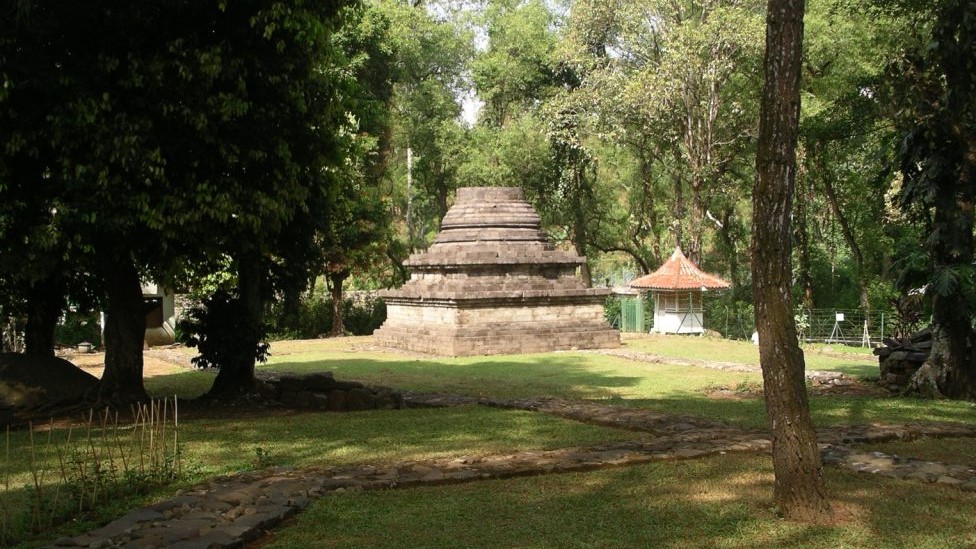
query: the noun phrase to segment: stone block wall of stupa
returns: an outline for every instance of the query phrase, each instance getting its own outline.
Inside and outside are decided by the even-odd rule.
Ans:
[[[458,188],[456,203],[443,218],[441,230],[427,252],[412,255],[404,264],[411,270],[411,279],[398,290],[380,293],[387,303],[387,322],[373,334],[378,345],[418,352],[454,356],[539,352],[619,346],[619,333],[605,323],[602,304],[610,291],[586,287],[576,274],[584,259],[574,254],[554,248],[540,229],[539,217],[523,197],[521,188]]]

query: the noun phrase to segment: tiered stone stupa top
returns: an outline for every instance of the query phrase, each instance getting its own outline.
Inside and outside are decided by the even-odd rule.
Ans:
[[[619,346],[619,334],[604,322],[602,304],[610,290],[587,288],[575,273],[585,260],[576,254],[556,249],[541,230],[539,217],[525,200],[520,188],[458,188],[456,203],[443,218],[441,231],[426,252],[412,255],[404,264],[412,271],[411,279],[399,290],[380,293],[387,303],[388,321],[373,335],[379,344],[413,351],[456,356],[463,355],[538,352],[561,349]]]

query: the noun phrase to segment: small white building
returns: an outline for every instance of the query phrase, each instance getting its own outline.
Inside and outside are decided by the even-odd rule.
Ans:
[[[697,266],[685,257],[680,248],[677,246],[670,258],[655,272],[636,279],[630,283],[630,287],[650,293],[654,303],[654,315],[651,333],[690,334],[704,333],[702,299],[703,293],[709,290],[727,289],[731,284],[715,275],[702,272]]]
[[[153,283],[143,283],[142,288],[144,301],[146,305],[146,323],[145,342],[148,347],[169,345],[175,343],[175,327],[177,316],[175,304],[175,295],[173,291]]]

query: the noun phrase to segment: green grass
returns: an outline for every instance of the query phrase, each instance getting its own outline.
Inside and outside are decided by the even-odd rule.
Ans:
[[[147,392],[155,398],[171,397],[175,395],[182,399],[195,398],[204,394],[211,388],[216,372],[207,370],[198,370],[196,371],[184,371],[168,375],[163,375],[146,378],[144,384]]]
[[[320,501],[292,527],[275,536],[277,546],[474,547],[726,547],[784,546],[811,547],[943,547],[976,543],[972,533],[976,507],[971,493],[828,470],[834,498],[849,520],[837,527],[803,527],[779,521],[770,507],[771,479],[767,457],[731,455],[701,460],[663,463],[588,473],[377,493],[332,495]],[[348,413],[290,413],[244,418],[239,416],[181,421],[181,437],[193,474],[187,482],[210,476],[268,465],[311,467],[375,464],[577,446],[638,437],[643,435],[587,425],[534,413],[469,406],[449,409],[418,409]],[[710,388],[760,384],[759,374],[727,372],[692,366],[641,363],[594,353],[555,353],[515,356],[436,358],[403,356],[370,348],[370,337],[273,343],[271,361],[259,369],[294,373],[332,371],[339,378],[404,389],[499,397],[558,396],[693,415],[761,429],[766,423],[761,398],[715,399],[705,394]],[[812,396],[810,409],[817,425],[920,421],[976,422],[976,404],[888,397]],[[650,336],[628,339],[627,346],[662,356],[755,363],[759,360],[752,344],[695,338]],[[862,375],[875,369],[872,355],[807,346],[808,366]],[[213,372],[189,371],[145,380],[151,394],[193,397],[209,389]],[[957,440],[905,443],[894,452],[902,455],[973,456],[976,441]],[[20,454],[7,463],[13,479],[22,484],[28,478],[27,457]],[[101,516],[108,517],[123,507],[164,495],[162,491],[141,498],[127,499]],[[14,433],[14,446],[24,445],[25,433]],[[50,461],[52,454],[40,451],[37,459]]]
[[[347,413],[307,413],[264,418],[199,420],[186,422],[181,431],[187,458],[211,474],[256,468],[257,447],[266,453],[268,464],[298,467],[340,466],[369,463],[373,464],[577,446],[638,438],[635,433],[593,426],[535,413],[471,406],[446,409],[417,409]]]
[[[534,413],[472,406],[447,409],[412,409],[347,413],[302,413],[248,418],[234,417],[180,421],[180,437],[187,477],[174,485],[145,494],[119,498],[96,513],[84,516],[73,528],[69,525],[55,530],[59,535],[69,535],[88,529],[125,511],[212,476],[272,466],[327,467],[360,464],[386,464],[415,460],[509,453],[521,451],[591,445],[605,442],[638,438],[639,434],[589,425]],[[26,508],[26,500],[18,489],[32,482],[33,471],[42,470],[42,482],[52,493],[58,465],[57,451],[67,437],[67,429],[56,429],[47,433],[34,433],[33,453],[28,431],[10,433],[10,454],[0,453],[0,469],[11,491],[0,491],[0,500],[11,509]],[[101,437],[96,432],[95,446],[102,451]],[[76,429],[71,436],[77,441],[83,435]]]
[[[334,466],[428,459],[590,445],[610,441],[635,439],[641,435],[630,432],[589,425],[541,414],[476,406],[467,406],[449,409],[424,409],[390,410],[349,413],[300,413],[259,417],[181,420],[179,435],[185,462],[200,477],[274,465],[299,467]],[[10,486],[19,487],[32,481],[32,459],[48,470],[46,480],[55,481],[53,471],[57,466],[57,451],[68,436],[65,428],[46,432],[35,432],[32,458],[29,431],[11,432],[9,460],[1,453],[2,470]],[[101,451],[103,447],[101,436],[96,433],[94,445]],[[84,436],[77,428],[71,436],[76,442]],[[265,454],[264,463],[258,464],[258,447]]]
[[[971,546],[976,540],[976,495],[949,488],[888,479],[830,469],[826,479],[841,520],[834,526],[797,525],[778,519],[771,504],[772,474],[768,456],[729,455],[691,461],[665,462],[584,473],[490,481],[447,487],[427,487],[395,491],[334,494],[320,499],[288,526],[276,531],[267,548],[282,549],[312,547],[431,548],[576,548],[604,547],[725,548],[784,547],[821,548],[934,548]]]
[[[748,341],[743,341],[691,336],[658,335],[654,334],[626,334],[624,341],[625,347],[638,351],[669,357],[759,365],[759,352],[757,346]],[[857,377],[878,377],[879,371],[877,359],[871,353],[871,349],[838,345],[830,345],[809,343],[802,346],[805,358],[806,368],[812,370],[836,371]]]
[[[543,354],[453,358],[409,357],[369,349],[370,337],[273,343],[271,361],[258,369],[299,373],[332,371],[338,379],[348,379],[405,390],[454,393],[477,396],[513,397],[546,396],[603,401],[621,405],[643,407],[675,414],[691,414],[746,427],[766,427],[762,398],[712,399],[705,392],[712,388],[762,384],[759,373],[728,372],[700,367],[644,363],[593,353],[560,352]],[[976,406],[970,403],[890,397],[811,396],[810,402],[814,422],[821,426],[868,423],[893,423],[915,421],[941,421],[976,423]],[[642,336],[627,341],[627,346],[649,346],[648,352],[682,358],[724,357],[724,361],[747,363],[756,351],[752,343],[679,336]],[[151,393],[158,395],[196,395],[206,390],[213,377],[210,372],[189,372],[146,380]],[[842,354],[840,359],[830,355],[816,355],[834,362],[834,370],[867,371],[872,355],[861,355],[863,363],[850,365],[859,355]]]

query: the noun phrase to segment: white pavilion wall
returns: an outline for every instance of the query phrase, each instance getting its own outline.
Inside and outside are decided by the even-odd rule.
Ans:
[[[704,333],[703,321],[702,298],[700,291],[680,291],[676,292],[654,292],[654,320],[651,331],[655,333],[690,334]]]

